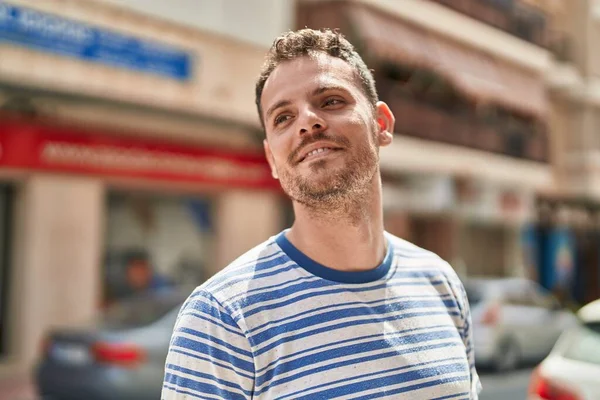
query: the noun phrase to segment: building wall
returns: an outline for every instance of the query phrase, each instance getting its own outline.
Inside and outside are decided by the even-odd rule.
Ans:
[[[217,217],[216,230],[217,256],[214,265],[210,266],[211,272],[216,272],[252,248],[284,228],[284,211],[281,206],[281,195],[271,192],[252,192],[241,190],[232,190],[219,195],[216,213]]]
[[[460,42],[492,54],[512,63],[540,73],[550,66],[551,57],[547,50],[526,42],[467,16],[463,15],[434,2],[419,0],[356,0],[366,3],[373,4],[389,12],[444,36],[452,38]]]
[[[568,40],[570,61],[565,61],[565,66],[572,68],[572,74],[575,79],[571,79],[571,84],[566,85],[567,90],[554,91],[550,127],[553,131],[556,162],[554,166],[560,179],[560,184],[556,192],[572,196],[586,196],[600,201],[600,191],[597,187],[600,183],[600,140],[597,133],[600,128],[600,86],[597,82],[600,75],[600,54],[597,50],[597,39],[600,34],[600,18],[594,11],[598,4],[596,0],[573,0],[564,12],[556,17]]]
[[[266,47],[199,30],[95,0],[86,1],[62,0],[43,2],[28,0],[11,0],[8,4],[27,7],[76,20],[97,27],[107,29],[176,47],[189,53],[192,58],[192,78],[184,82],[134,71],[52,54],[27,48],[4,44],[0,45],[0,81],[24,86],[97,97],[103,99],[203,116],[247,125],[256,128],[260,126],[254,104],[254,84],[265,54]]]
[[[291,0],[174,0],[167,1],[156,0],[101,0],[133,10],[142,14],[146,14],[173,22],[223,35],[260,46],[266,47],[270,46],[274,38],[283,32],[292,28],[295,1]]]
[[[96,313],[99,297],[99,282],[100,250],[103,244],[102,231],[104,222],[103,207],[103,185],[95,179],[40,175],[31,177],[20,183],[16,201],[17,209],[13,284],[11,284],[13,329],[10,335],[12,354],[20,363],[29,364],[39,356],[42,338],[49,328],[63,326],[78,326],[91,320]]]
[[[600,38],[600,15],[596,16],[592,14],[591,16],[589,38],[590,38],[589,45],[589,59],[590,75],[591,75],[599,79],[600,75],[600,53],[598,50],[598,43],[594,39]]]

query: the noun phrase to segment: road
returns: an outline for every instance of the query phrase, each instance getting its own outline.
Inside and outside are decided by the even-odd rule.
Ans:
[[[485,373],[486,372],[481,373],[481,378],[483,389],[479,400],[526,400],[526,395],[532,369],[522,369],[517,371],[503,374]]]
[[[531,369],[522,369],[515,372],[500,374],[480,371],[483,389],[479,400],[526,400],[526,395]],[[33,400],[36,398],[30,385],[28,382],[14,382],[9,386],[4,387],[0,381],[0,400]]]

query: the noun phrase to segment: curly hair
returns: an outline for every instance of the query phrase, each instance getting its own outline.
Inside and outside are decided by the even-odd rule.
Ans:
[[[363,92],[374,108],[378,100],[374,77],[372,73],[354,47],[343,35],[336,30],[326,29],[320,30],[302,29],[300,30],[287,32],[276,38],[267,55],[255,88],[255,100],[260,120],[264,129],[263,112],[261,105],[261,98],[265,84],[271,74],[281,63],[304,56],[308,56],[321,52],[341,59],[350,65],[355,71],[361,83]]]

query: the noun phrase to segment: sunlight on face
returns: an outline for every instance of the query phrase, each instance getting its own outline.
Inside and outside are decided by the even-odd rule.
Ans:
[[[264,119],[267,135],[267,156],[281,183],[283,189],[294,201],[307,206],[320,208],[335,207],[364,189],[370,182],[378,170],[378,147],[375,138],[375,121],[373,108],[362,91],[360,83],[352,68],[343,60],[321,53],[312,56],[294,59],[278,66],[266,82],[261,102],[265,113]]]

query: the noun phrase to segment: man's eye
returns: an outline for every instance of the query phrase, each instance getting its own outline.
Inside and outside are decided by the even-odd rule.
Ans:
[[[289,115],[284,115],[277,116],[274,121],[274,124],[277,125],[278,125],[288,120],[288,119],[292,117]]]
[[[323,106],[326,106],[324,107],[341,104],[344,102],[340,99],[336,98],[329,98],[324,102]]]

